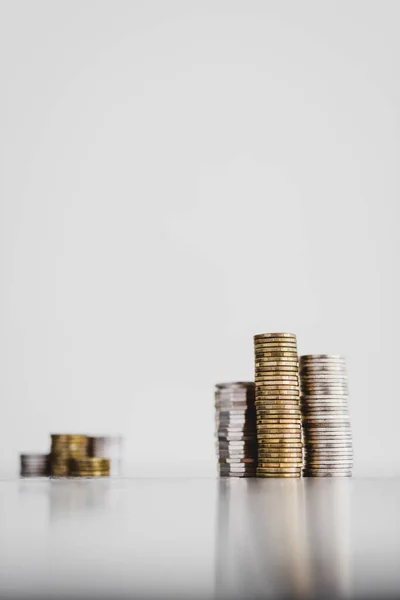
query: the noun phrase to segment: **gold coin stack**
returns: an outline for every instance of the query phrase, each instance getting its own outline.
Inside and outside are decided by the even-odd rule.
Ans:
[[[296,335],[289,333],[267,333],[254,335],[255,361],[255,399],[257,418],[258,462],[257,477],[301,477],[302,461],[301,418],[299,400],[298,355]]]
[[[73,459],[69,460],[69,475],[75,477],[95,477],[110,476],[110,459],[99,457],[85,457],[87,458]]]
[[[72,459],[78,459],[87,457],[89,441],[88,436],[79,434],[53,434],[51,437],[51,451],[50,455],[51,471],[52,476],[61,477],[66,477],[69,473],[69,461]]]

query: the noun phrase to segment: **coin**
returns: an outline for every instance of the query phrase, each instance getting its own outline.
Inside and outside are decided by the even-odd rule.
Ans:
[[[270,450],[265,448],[260,450],[258,457],[259,459],[266,458],[270,458],[268,457],[274,458],[278,457],[297,458],[302,457],[302,448],[296,449],[283,447],[278,450],[274,449]]]
[[[300,432],[296,433],[295,431],[288,433],[290,432],[281,433],[277,434],[269,433],[263,431],[258,433],[257,437],[259,442],[259,447],[263,445],[263,440],[272,442],[279,443],[292,440],[293,441],[297,441],[301,444],[301,437]]]
[[[266,338],[268,339],[271,338],[282,338],[286,339],[289,338],[295,340],[296,340],[296,335],[292,333],[263,333],[261,334],[255,334],[254,336],[254,340],[258,340]]]
[[[341,355],[335,354],[312,354],[310,355],[302,355],[300,359],[304,362],[313,362],[321,360],[328,360],[345,362],[345,358]]]
[[[256,374],[258,377],[265,381],[278,382],[291,382],[298,383],[299,379],[297,374],[289,375],[276,374],[272,374],[272,375],[267,372],[267,373]]]
[[[266,467],[262,467],[258,466],[257,468],[257,472],[274,473],[293,473],[298,472],[302,469],[300,465],[295,465],[297,466],[284,466],[274,467],[270,466]]]
[[[286,417],[278,418],[274,418],[269,417],[265,418],[258,418],[257,420],[257,424],[267,424],[265,425],[272,424],[296,424],[296,426],[301,423],[300,422],[300,417],[296,419],[297,418],[284,418]]]
[[[282,350],[283,351],[288,351],[295,352],[298,356],[297,348],[297,344],[293,343],[281,343],[255,344],[254,349],[254,355],[256,356],[265,352]]]
[[[303,472],[303,476],[306,477],[351,477],[352,475],[351,471],[335,472],[323,472],[320,470],[308,471],[310,470],[304,470]]]
[[[280,410],[275,408],[271,410],[262,409],[264,410],[259,410],[257,419],[281,418],[290,418],[301,419],[301,414],[299,409],[290,409]]]

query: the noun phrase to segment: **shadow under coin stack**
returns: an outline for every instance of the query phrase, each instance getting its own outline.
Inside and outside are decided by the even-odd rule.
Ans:
[[[110,476],[110,460],[106,458],[96,457],[85,457],[87,458],[73,459],[69,460],[69,474],[73,477],[95,477]]]
[[[89,438],[89,455],[92,457],[101,457],[110,459],[110,474],[113,476],[117,476],[121,475],[122,465],[123,443],[123,438],[120,436],[93,436]]]
[[[221,476],[238,477],[256,477],[257,452],[254,382],[237,382],[235,383],[217,384],[215,394],[216,424],[217,448],[219,463],[219,471]]]
[[[51,468],[51,474],[56,477],[65,477],[69,475],[69,461],[72,459],[80,459],[88,456],[88,438],[86,435],[76,434],[53,434],[51,437],[51,452],[50,456]]]
[[[44,477],[49,475],[49,454],[29,453],[31,454],[20,454],[20,477]]]
[[[351,425],[348,409],[348,390],[345,358],[337,355],[305,355],[300,358],[301,399],[302,421],[305,450],[303,475],[308,476],[328,477],[339,476],[351,476],[351,471],[353,464],[353,451]]]
[[[258,458],[257,477],[300,477],[302,468],[301,416],[299,402],[298,357],[296,335],[288,333],[267,333],[254,336],[255,362],[255,373],[257,424]]]

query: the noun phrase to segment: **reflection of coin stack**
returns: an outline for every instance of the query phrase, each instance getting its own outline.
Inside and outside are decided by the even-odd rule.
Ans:
[[[85,457],[87,458],[74,459],[70,459],[69,464],[69,474],[74,477],[91,477],[110,476],[110,460],[106,458],[96,457]]]
[[[296,335],[288,333],[267,333],[254,336],[255,354],[255,375],[256,397],[258,453],[258,462],[257,477],[300,477],[302,465],[302,453],[301,426],[299,402],[298,363],[297,343]]]
[[[216,385],[215,398],[216,420],[217,449],[219,460],[219,471],[221,476],[255,477],[256,473],[257,455],[256,428],[254,397],[254,382],[237,382]]]
[[[92,457],[102,457],[110,459],[110,474],[113,476],[121,475],[123,446],[123,438],[120,436],[94,436],[89,438],[89,455]]]
[[[57,477],[68,476],[69,472],[69,459],[78,459],[87,457],[88,453],[88,438],[86,435],[74,434],[69,435],[63,434],[53,434],[51,437],[51,452],[50,456],[51,464],[51,471],[52,475]]]
[[[301,357],[300,363],[302,422],[305,448],[304,469],[304,476],[350,476],[353,463],[352,433],[348,408],[348,391],[345,359],[337,355],[309,355]]]
[[[29,454],[20,454],[20,473],[21,477],[41,477],[49,475],[49,454],[44,454],[31,453]]]

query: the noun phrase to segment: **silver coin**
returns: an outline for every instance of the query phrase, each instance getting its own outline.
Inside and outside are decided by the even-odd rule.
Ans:
[[[345,362],[345,360],[344,356],[336,354],[315,354],[311,355],[301,355],[299,359],[303,362],[315,362],[323,360],[324,361],[326,360],[334,362]]]
[[[349,478],[347,477],[352,477],[352,471],[336,472],[338,473],[332,472],[310,471],[303,471],[303,477],[344,477]]]

